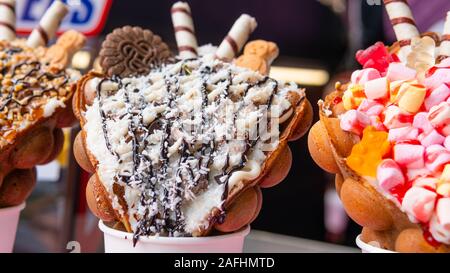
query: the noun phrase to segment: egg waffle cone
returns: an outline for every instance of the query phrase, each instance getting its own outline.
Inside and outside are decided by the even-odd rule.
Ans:
[[[0,41],[0,46],[2,50],[4,71],[3,76],[2,106],[0,145],[0,207],[6,207],[19,204],[27,198],[33,187],[36,179],[34,166],[47,163],[55,159],[62,147],[64,138],[61,128],[70,126],[76,121],[71,108],[71,100],[76,89],[75,80],[79,75],[77,72],[65,69],[67,61],[56,60],[57,55],[55,53],[59,52],[68,58],[81,47],[84,42],[84,37],[78,33],[69,31],[59,39],[57,43],[49,48],[43,47],[31,48],[26,45],[25,40]],[[68,42],[68,36],[78,38],[76,43]],[[14,67],[21,67],[14,70],[15,75],[11,75],[8,71]],[[72,51],[66,51],[67,47]],[[53,52],[52,56],[47,54]],[[22,96],[24,93],[29,95]],[[11,101],[8,96],[12,97]]]
[[[277,161],[283,161],[286,156],[287,145],[288,141],[297,139],[303,135],[309,127],[312,113],[311,106],[305,97],[291,99],[294,106],[294,111],[290,118],[280,125],[282,129],[279,140],[279,143],[276,149],[268,153],[265,161],[261,168],[259,176],[254,179],[241,181],[229,189],[229,193],[225,203],[225,208],[231,206],[236,199],[244,192],[248,189],[260,183],[264,177],[270,175],[272,168]],[[123,224],[128,232],[132,231],[127,218],[128,216],[125,212],[125,217],[120,217],[120,214],[115,210],[114,218],[110,212],[112,207],[109,196],[105,196],[107,192],[100,181],[98,175],[94,174],[92,179],[94,179],[93,185],[95,198],[102,201],[96,203],[97,208],[100,208],[100,218],[115,220],[120,220]],[[83,130],[80,134],[81,140],[77,142],[74,148],[76,156],[80,165],[91,172],[96,169],[98,161],[92,154],[86,144],[86,132]],[[80,80],[77,87],[77,91],[74,100],[74,111],[77,117],[80,121],[82,128],[86,123],[86,121],[81,113],[85,111],[85,105],[84,91],[86,83],[93,78],[100,78],[104,77],[102,74],[91,72]],[[194,236],[206,236],[212,229],[216,220],[222,212],[218,207],[209,213],[209,220],[211,224],[195,233]],[[119,196],[119,203],[126,204],[123,196]],[[123,192],[123,189],[118,189],[117,192]]]
[[[346,89],[345,85],[337,84],[335,91],[327,96],[323,102],[319,103],[320,119],[312,128],[309,135],[309,148],[312,156],[316,163],[324,169],[336,174],[336,188],[347,214],[356,222],[363,227],[361,237],[363,241],[394,251],[403,252],[450,252],[450,246],[444,244],[432,245],[426,240],[421,226],[410,221],[405,213],[400,210],[398,206],[381,194],[371,183],[351,169],[346,163],[346,158],[350,155],[352,148],[359,140],[352,134],[342,130],[337,115],[342,114],[343,109],[341,105],[334,103],[340,101]]]

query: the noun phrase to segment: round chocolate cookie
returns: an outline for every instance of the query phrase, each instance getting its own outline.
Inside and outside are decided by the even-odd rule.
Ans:
[[[141,75],[149,73],[151,68],[158,66],[165,62],[171,57],[171,53],[166,43],[162,42],[161,38],[157,35],[153,34],[150,30],[145,30],[139,27],[126,26],[121,28],[116,29],[110,34],[106,38],[102,45],[100,53],[100,64],[105,74],[109,76],[115,75],[124,77],[134,75]]]

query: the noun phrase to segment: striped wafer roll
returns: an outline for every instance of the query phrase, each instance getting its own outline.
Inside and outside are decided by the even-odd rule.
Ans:
[[[439,58],[444,59],[442,58],[450,57],[450,11],[446,13],[448,14],[447,15],[444,27],[444,29],[442,34],[440,47],[439,52]]]
[[[15,27],[16,23],[15,7],[16,1],[14,0],[0,0],[0,40],[11,40],[15,39],[16,35]]]
[[[415,23],[412,13],[408,4],[406,0],[384,0],[385,6],[392,25],[397,39],[401,47],[398,56],[402,62],[406,62],[407,56],[411,50],[410,42],[412,38],[417,37],[420,35]]]
[[[53,3],[45,13],[39,23],[38,27],[36,27],[30,35],[27,41],[27,45],[31,47],[45,46],[55,35],[63,19],[68,12],[68,8],[63,2],[59,1],[54,1]]]
[[[172,7],[171,12],[174,29],[180,57],[183,59],[196,58],[197,56],[197,41],[195,35],[195,31],[192,17],[190,8],[188,4],[184,2],[176,2]]]
[[[216,55],[217,59],[229,60],[233,59],[240,51],[248,39],[251,33],[253,32],[257,25],[256,19],[246,14],[242,14],[236,21],[232,27],[228,34],[224,39],[217,50]]]

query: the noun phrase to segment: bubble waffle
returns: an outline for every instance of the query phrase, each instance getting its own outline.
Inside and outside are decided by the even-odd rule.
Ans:
[[[9,11],[0,14],[2,26],[12,26],[0,28],[0,35],[4,39],[0,41],[0,72],[1,88],[0,111],[0,207],[7,207],[22,203],[29,195],[35,183],[35,165],[44,164],[54,159],[62,148],[64,138],[61,129],[71,125],[76,121],[72,111],[70,102],[75,90],[75,83],[80,76],[78,72],[65,68],[68,64],[68,60],[84,43],[84,36],[73,31],[67,32],[50,48],[39,46],[35,48],[29,46],[26,40],[16,39],[13,26],[15,17],[9,13],[14,12],[14,1],[7,1],[0,6]],[[61,16],[66,6],[59,1],[55,2],[46,14],[46,26],[51,28],[47,34],[51,37],[58,27],[51,23],[54,16]],[[65,58],[56,57],[56,54],[48,54],[62,51],[57,48],[64,48],[67,52],[63,53]],[[39,38],[35,36],[32,40]]]
[[[363,227],[361,238],[367,243],[374,242],[383,248],[400,252],[450,252],[449,223],[450,207],[445,168],[450,161],[448,146],[444,143],[448,134],[446,127],[450,114],[446,109],[450,79],[446,73],[450,59],[441,57],[445,51],[443,43],[438,49],[440,36],[434,34],[438,42],[426,35],[419,37],[416,29],[408,31],[415,23],[405,1],[385,1],[399,41],[388,50],[384,45],[378,43],[366,50],[357,53],[357,58],[364,68],[353,73],[349,85],[336,84],[336,90],[319,103],[320,119],[311,129],[308,141],[310,152],[317,164],[327,171],[336,174],[336,187],[348,215]]]
[[[233,231],[254,220],[260,210],[262,199],[260,187],[269,187],[281,181],[289,170],[292,158],[287,142],[301,137],[309,127],[312,116],[312,110],[303,90],[292,84],[284,84],[247,68],[248,64],[244,60],[237,66],[212,53],[194,58],[189,54],[181,54],[179,60],[150,68],[150,73],[140,73],[135,77],[108,76],[92,72],[79,81],[74,102],[74,109],[83,129],[77,137],[74,148],[75,157],[82,167],[91,172],[95,171],[88,184],[87,197],[90,208],[100,218],[107,221],[120,221],[126,231],[134,233],[135,244],[139,237],[158,234],[165,236],[206,236],[214,229],[224,232]],[[277,53],[276,44],[258,40],[259,45],[269,45],[251,53],[269,65]],[[189,40],[183,41],[183,36],[177,33],[177,41],[183,45],[179,52],[185,51],[184,43],[189,43],[191,53],[197,53],[190,30]],[[268,127],[270,132],[253,135],[238,128]],[[225,40],[239,39],[239,43],[246,43],[235,28]],[[220,54],[227,58],[236,52],[224,45]],[[268,112],[280,125],[263,120],[263,115]],[[188,31],[178,27],[184,22],[176,20],[175,24],[178,31]],[[279,134],[277,141],[270,139]],[[171,12],[181,12],[178,8]],[[241,19],[240,26],[246,22]]]

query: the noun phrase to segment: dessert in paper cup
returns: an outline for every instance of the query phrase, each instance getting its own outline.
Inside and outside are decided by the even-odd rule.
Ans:
[[[107,36],[100,53],[101,72],[91,72],[79,81],[74,101],[74,110],[82,126],[74,147],[75,158],[82,167],[93,174],[87,186],[87,200],[92,211],[101,219],[100,228],[104,231],[106,251],[159,252],[240,252],[250,223],[256,218],[262,203],[261,187],[270,187],[283,180],[290,168],[291,154],[286,142],[300,138],[310,126],[312,110],[303,90],[293,83],[285,84],[268,77],[270,64],[279,52],[276,44],[260,40],[247,43],[242,56],[235,58],[256,26],[255,18],[244,14],[237,20],[220,46],[197,47],[190,8],[186,3],[177,2],[171,10],[179,53],[175,58],[160,37],[139,27],[122,27]]]
[[[61,128],[71,126],[76,120],[71,109],[71,100],[74,93],[77,80],[82,76],[77,72],[66,68],[72,55],[83,46],[85,39],[83,35],[74,31],[68,31],[61,36],[53,46],[46,47],[48,40],[54,37],[60,22],[67,12],[67,6],[59,1],[55,1],[45,13],[37,28],[33,31],[27,40],[15,38],[15,1],[9,0],[0,0],[0,79],[1,83],[0,116],[0,220],[1,226],[0,231],[0,251],[11,251],[12,247],[8,242],[13,242],[15,236],[19,212],[23,209],[25,199],[29,196],[36,182],[36,165],[44,164],[53,160],[58,154],[62,147],[64,138]]]
[[[428,33],[420,36],[406,1],[384,1],[399,42],[388,48],[380,42],[356,54],[356,58],[363,68],[354,72],[348,84],[336,83],[336,90],[320,102],[320,121],[313,126],[309,135],[309,148],[314,159],[324,170],[336,174],[336,187],[345,208],[350,217],[363,227],[362,233],[358,238],[358,246],[376,243],[381,249],[399,252],[450,252],[450,68],[449,34],[450,30],[450,12],[447,18],[443,35]]]

